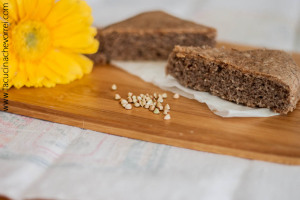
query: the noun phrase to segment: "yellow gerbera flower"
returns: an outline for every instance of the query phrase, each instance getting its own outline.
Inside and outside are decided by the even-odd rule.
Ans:
[[[1,66],[0,77],[0,89],[7,89],[12,86],[19,88],[24,86],[31,87],[52,87],[58,84],[65,84],[82,77],[83,75],[91,72],[93,64],[94,63],[82,54],[91,54],[97,51],[99,44],[94,38],[96,34],[96,29],[91,26],[93,20],[91,14],[91,9],[84,0],[0,0],[1,5],[0,9],[2,20],[1,18],[0,37],[1,44],[0,51]]]

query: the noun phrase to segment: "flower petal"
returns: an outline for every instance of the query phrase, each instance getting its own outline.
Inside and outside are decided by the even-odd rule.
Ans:
[[[38,2],[35,8],[34,7],[34,12],[32,14],[32,19],[39,20],[45,20],[45,19],[50,13],[52,9],[55,4],[55,0],[35,0]],[[32,0],[28,0],[26,1],[30,1]]]
[[[40,72],[39,74],[39,70],[40,68],[39,63],[31,62],[24,62],[25,69],[27,73],[28,77],[27,83],[25,84],[27,87],[31,87],[37,85],[39,85],[42,81],[44,77]]]
[[[65,84],[82,77],[83,75],[91,72],[93,65],[92,61],[80,54],[84,53],[88,54],[96,52],[100,43],[94,38],[96,34],[96,29],[91,27],[93,19],[91,13],[91,9],[84,0],[0,0],[0,3],[7,2],[9,6],[10,23],[13,27],[9,29],[10,33],[17,23],[29,21],[38,21],[43,24],[49,29],[51,36],[51,44],[47,46],[47,53],[42,55],[36,59],[30,59],[26,56],[22,57],[18,57],[18,52],[13,44],[17,44],[15,35],[10,38],[10,44],[9,72],[10,86],[14,86],[19,89],[24,86],[31,87],[52,87],[58,84]],[[3,86],[3,75],[0,75],[0,90]],[[3,11],[3,6],[0,10]]]
[[[46,78],[42,81],[42,85],[48,88],[54,87],[56,84],[57,83],[50,80],[47,78]]]
[[[39,72],[43,77],[42,84],[48,87],[51,85],[55,85],[57,83],[62,83],[63,81],[63,79],[61,75],[57,72],[53,70],[49,67],[51,64],[52,63],[41,62],[39,66],[40,68]],[[47,85],[43,84],[46,83],[47,83]],[[50,84],[50,82],[52,83],[54,84]]]
[[[86,54],[92,54],[97,52],[99,45],[99,43],[94,37],[97,31],[93,28],[86,28],[83,30],[89,30],[86,32],[84,32],[71,35],[69,37],[55,38],[55,36],[53,36],[54,38],[53,43],[54,47],[59,48],[71,49],[74,52]]]
[[[7,69],[2,67],[1,69],[0,78],[0,90],[4,89],[8,89],[12,87],[13,85],[12,81],[16,75],[18,63],[17,59],[14,59],[12,54],[12,56],[10,56],[9,64],[8,67],[8,71]],[[5,82],[7,81],[6,76],[8,79],[8,86],[5,84],[4,86],[4,80]],[[1,60],[0,65],[3,66],[3,58],[0,58]],[[6,64],[5,65],[6,67]]]
[[[51,10],[54,5],[55,1],[56,0],[16,0],[18,4],[18,6],[19,16],[20,20],[28,20],[26,19],[33,20],[43,20],[47,17]]]
[[[65,22],[71,22],[75,19],[80,20],[78,21],[83,21],[90,25],[92,24],[91,9],[85,1],[81,0],[61,0],[57,2],[56,2],[51,12],[47,17],[45,21],[48,25],[48,26],[52,28],[60,25],[61,24],[65,24]]]
[[[70,53],[69,56],[77,62],[80,66],[84,74],[89,74],[92,70],[93,66],[93,62],[90,59],[83,55],[74,53]]]
[[[17,70],[16,74],[12,80],[12,85],[17,88],[21,88],[22,87],[27,83],[28,77],[27,73],[26,72],[25,67],[23,62],[19,62],[18,67],[17,65]]]
[[[57,74],[60,79],[56,79],[58,78],[54,76],[51,76],[54,74],[45,74],[45,75],[48,79],[58,83],[61,84],[69,83],[74,80],[82,77],[83,75],[83,71],[79,63],[70,56],[69,54],[62,51],[55,50],[51,50],[43,60],[41,63],[43,65],[54,73]]]
[[[3,15],[3,11],[4,7],[3,8],[4,3],[8,3],[6,4],[8,7],[9,14],[8,17],[9,17],[8,21],[11,22],[15,22],[19,20],[18,11],[18,6],[16,0],[0,0],[1,8],[0,6],[0,11]],[[4,21],[6,21],[5,19]],[[2,18],[2,15],[1,16]]]
[[[80,53],[90,54],[94,53],[98,50],[99,42],[96,40],[94,38],[97,32],[95,28],[90,27],[93,21],[91,13],[91,9],[85,1],[79,0],[62,0],[56,3],[51,13],[44,22],[52,29],[52,36],[54,44],[53,43],[54,47],[70,49],[75,52]]]

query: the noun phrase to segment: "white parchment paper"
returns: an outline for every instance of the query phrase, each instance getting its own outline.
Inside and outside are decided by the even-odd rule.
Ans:
[[[166,62],[140,61],[126,61],[112,61],[112,64],[136,76],[140,77],[144,81],[152,83],[157,86],[165,90],[172,91],[170,92],[178,93],[182,96],[199,101],[199,102],[207,104],[210,110],[217,115],[224,117],[268,117],[277,115],[279,114],[271,111],[271,110],[263,108],[252,108],[245,106],[240,105],[224,100],[218,97],[212,95],[206,92],[201,92],[197,91],[184,87],[177,82],[176,79],[169,75],[167,77],[165,74],[165,70]]]

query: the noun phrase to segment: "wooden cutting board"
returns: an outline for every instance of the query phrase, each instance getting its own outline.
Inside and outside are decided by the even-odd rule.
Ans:
[[[296,110],[288,115],[265,118],[224,118],[217,116],[210,111],[205,104],[182,97],[177,100],[170,98],[171,93],[167,92],[169,96],[167,100],[171,107],[171,113],[172,119],[168,121],[163,120],[163,114],[155,115],[145,109],[137,108],[126,110],[114,99],[115,92],[110,89],[113,83],[117,84],[119,94],[124,97],[130,91],[137,94],[144,93],[165,92],[155,86],[112,66],[96,66],[91,74],[68,85],[60,85],[54,88],[23,88],[18,90],[13,87],[9,92],[9,108],[8,112],[78,127],[136,139],[191,149],[247,158],[287,164],[300,165],[300,106],[299,102]],[[239,49],[248,49],[248,47],[222,43],[218,45],[235,47]],[[295,60],[300,67],[300,54],[293,54]],[[1,91],[1,99],[4,93]]]

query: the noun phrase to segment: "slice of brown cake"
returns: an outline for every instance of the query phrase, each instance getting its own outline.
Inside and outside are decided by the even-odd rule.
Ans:
[[[167,68],[167,73],[176,78],[182,85],[196,90],[209,92],[214,95],[233,102],[251,107],[256,107],[269,108],[276,112],[285,114],[294,109],[300,97],[300,68],[293,60],[290,55],[282,51],[261,49],[242,51],[231,49],[203,47],[186,47],[176,46],[173,50],[169,57]]]
[[[206,45],[211,46],[215,46],[216,29],[194,23],[189,21],[180,19],[160,11],[154,11],[152,12],[146,12],[99,30],[100,47],[98,54],[105,54],[108,60],[167,60],[169,53],[171,52],[175,45],[198,46]]]

